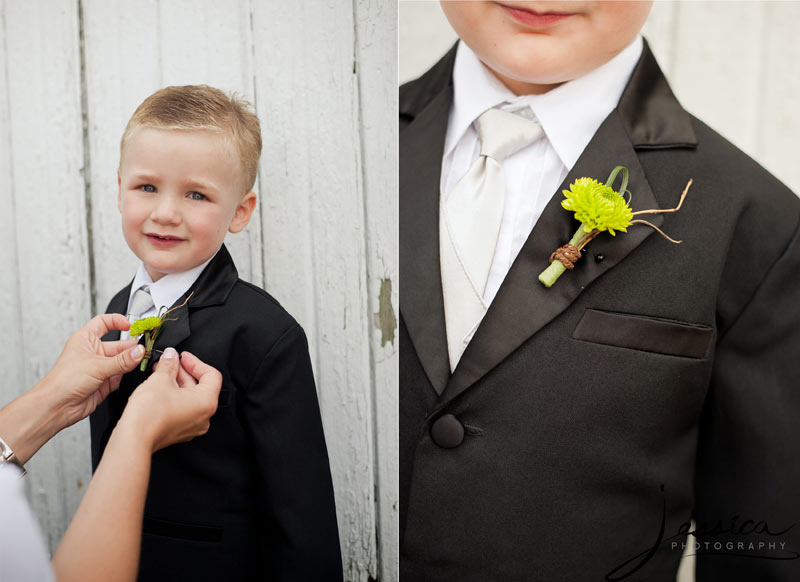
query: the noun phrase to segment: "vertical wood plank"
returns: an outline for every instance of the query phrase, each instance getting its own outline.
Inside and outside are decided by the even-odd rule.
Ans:
[[[654,2],[649,15],[642,30],[642,34],[650,46],[662,70],[669,80],[672,76],[674,65],[674,54],[676,39],[676,23],[679,17],[680,3],[676,2]]]
[[[373,406],[370,382],[369,321],[367,295],[364,202],[362,180],[353,9],[349,3],[253,3],[256,85],[259,109],[266,127],[261,181],[268,185],[263,207],[266,286],[304,325],[310,337],[325,431],[333,475],[346,580],[365,581],[376,575],[375,515],[373,460]]]
[[[369,312],[372,317],[370,339],[375,427],[375,461],[377,508],[377,537],[378,579],[384,582],[398,581],[399,555],[398,522],[399,518],[398,461],[398,346],[396,338],[398,305],[398,184],[397,161],[398,152],[397,87],[397,14],[394,6],[375,0],[359,0],[355,3],[357,64],[361,126],[361,163],[366,205],[367,261]]]
[[[429,0],[400,0],[398,4],[398,22],[401,33],[400,41],[399,82],[403,83],[415,79],[436,63],[450,48],[458,39],[457,35],[449,24],[438,2],[433,2]],[[410,42],[403,42],[406,37]]]
[[[13,143],[11,159],[17,244],[23,357],[22,380],[26,388],[32,386],[50,367],[60,352],[66,338],[88,320],[90,291],[87,262],[86,211],[82,173],[83,155],[79,80],[78,13],[76,0],[43,1],[6,2],[5,22],[10,126]],[[79,501],[89,476],[88,425],[80,423],[53,439],[30,461],[28,483],[32,503],[52,548],[60,538]]]
[[[683,106],[752,156],[757,154],[756,150],[759,119],[758,104],[763,57],[762,51],[763,19],[763,4],[759,2],[746,1],[726,4],[722,10],[719,4],[702,2],[682,4],[676,24],[677,30],[674,69],[670,82]]]
[[[261,215],[264,245],[264,274],[266,287],[303,325],[308,336],[312,358],[316,370],[317,334],[314,308],[315,298],[312,252],[314,237],[311,221],[310,173],[319,150],[302,108],[309,105],[309,92],[320,100],[313,107],[325,108],[327,104],[320,89],[315,91],[311,81],[324,82],[320,68],[304,71],[305,61],[314,59],[306,51],[298,50],[294,43],[276,43],[271,40],[279,36],[281,28],[291,31],[290,38],[303,38],[304,23],[299,8],[271,6],[267,9],[262,2],[252,3],[254,67],[256,80],[257,107],[262,125],[263,147],[260,168],[262,188]],[[309,76],[303,85],[303,73]],[[286,278],[287,272],[292,274],[291,280]]]
[[[759,158],[765,166],[800,196],[800,166],[797,162],[800,151],[800,117],[797,105],[800,101],[800,36],[796,33],[800,19],[800,2],[775,2],[764,4],[765,20],[769,33],[764,35],[763,80],[758,106],[760,112],[758,140]]]

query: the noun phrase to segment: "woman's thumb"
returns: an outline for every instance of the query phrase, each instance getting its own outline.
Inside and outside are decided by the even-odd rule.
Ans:
[[[157,366],[156,373],[163,374],[169,374],[172,379],[176,379],[180,364],[177,352],[174,348],[168,347],[163,352]]]
[[[126,349],[117,354],[113,357],[108,357],[99,359],[100,373],[104,374],[106,378],[127,373],[134,369],[141,360],[144,353],[144,346],[138,345],[131,349]]]

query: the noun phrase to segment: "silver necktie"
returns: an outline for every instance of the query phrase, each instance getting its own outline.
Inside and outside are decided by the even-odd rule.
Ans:
[[[516,114],[490,108],[475,121],[480,141],[480,155],[440,205],[440,256],[450,368],[454,369],[487,310],[483,296],[494,255],[503,215],[505,195],[505,181],[501,163],[507,157],[540,138],[544,134],[540,124]]]
[[[154,307],[154,302],[149,290],[149,286],[144,285],[134,293],[127,316],[128,320],[131,324],[140,319],[142,315]],[[130,336],[128,332],[121,332],[121,339],[126,339]]]

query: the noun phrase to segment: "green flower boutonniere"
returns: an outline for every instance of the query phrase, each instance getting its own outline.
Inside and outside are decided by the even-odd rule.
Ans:
[[[158,316],[143,318],[138,320],[131,325],[129,333],[132,338],[144,334],[145,338],[145,353],[140,365],[140,370],[144,372],[146,369],[152,356],[153,347],[156,340],[162,329],[168,321],[176,321],[177,319],[167,317],[170,313],[186,305],[193,294],[193,291],[182,304],[165,311]],[[161,310],[167,309],[163,306]]]
[[[573,269],[574,265],[581,256],[581,250],[592,240],[602,232],[608,231],[614,237],[617,231],[626,233],[629,226],[639,224],[649,226],[671,242],[677,244],[681,242],[671,238],[653,224],[645,220],[634,218],[639,215],[676,212],[680,209],[692,183],[690,179],[680,198],[678,205],[674,208],[665,210],[653,209],[633,212],[622,194],[627,193],[628,169],[623,166],[616,166],[604,184],[587,177],[580,178],[571,184],[569,190],[564,190],[565,199],[561,203],[563,208],[574,213],[575,217],[581,224],[570,241],[551,254],[549,267],[539,275],[540,282],[549,288],[567,270]],[[612,186],[620,172],[622,176],[620,191],[615,191]]]

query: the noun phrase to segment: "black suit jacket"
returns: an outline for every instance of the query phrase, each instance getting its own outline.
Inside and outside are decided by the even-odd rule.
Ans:
[[[800,474],[798,461],[800,402],[800,246],[797,238],[800,202],[786,187],[678,104],[647,46],[616,108],[606,119],[540,217],[453,374],[449,372],[438,251],[438,208],[441,161],[452,90],[454,49],[422,77],[400,89],[400,313],[400,426],[401,580],[621,580],[674,580],[684,539],[681,525],[692,517],[704,529],[697,569],[697,580],[799,580],[800,568],[798,557],[800,525],[778,535],[771,535],[800,522]],[[562,189],[582,175],[604,180],[616,164],[629,167],[633,210],[674,207],[689,178],[695,181],[680,213],[651,216],[651,220],[683,244],[673,246],[647,227],[635,226],[615,237],[604,234],[590,243],[577,265],[548,290],[536,280],[552,251],[569,240],[579,224],[560,206]]]
[[[170,346],[189,351],[222,372],[223,382],[218,409],[205,436],[158,451],[154,456],[146,505],[139,578],[143,580],[342,580],[342,567],[330,470],[306,339],[300,325],[266,292],[239,279],[231,257],[224,245],[179,303],[194,291],[186,307],[176,310],[155,344],[159,350]],[[136,370],[124,376],[121,385],[91,417],[92,455],[95,469],[111,433],[132,391],[149,375]],[[112,298],[107,312],[125,313],[131,285]],[[104,339],[117,339],[117,331]]]

